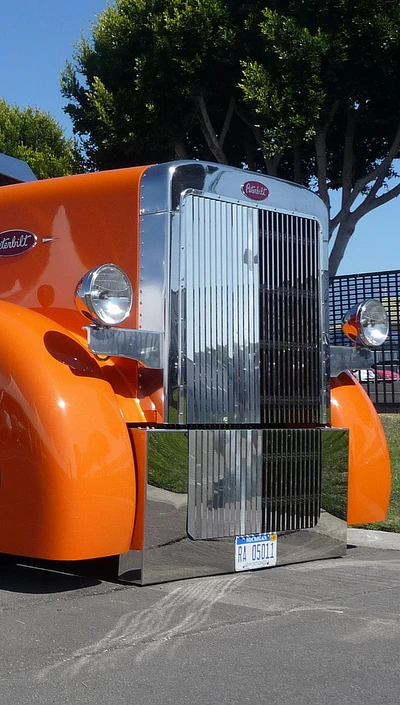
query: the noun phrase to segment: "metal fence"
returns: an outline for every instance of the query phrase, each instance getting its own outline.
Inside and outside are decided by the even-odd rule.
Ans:
[[[357,372],[356,375],[379,411],[387,411],[400,412],[400,270],[339,276],[332,279],[330,283],[330,333],[331,343],[335,345],[351,345],[349,340],[342,332],[342,320],[345,313],[354,305],[365,299],[372,298],[380,300],[385,307],[389,317],[390,327],[388,339],[382,347],[374,353],[374,360],[371,370]]]

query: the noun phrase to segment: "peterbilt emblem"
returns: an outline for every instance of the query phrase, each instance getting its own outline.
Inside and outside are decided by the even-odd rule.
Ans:
[[[33,248],[37,243],[37,238],[35,234],[25,230],[16,229],[0,232],[0,257],[8,257],[23,254]]]
[[[256,181],[248,181],[243,184],[242,188],[242,192],[248,197],[254,200],[265,200],[269,195],[269,189],[264,185],[260,182]]]

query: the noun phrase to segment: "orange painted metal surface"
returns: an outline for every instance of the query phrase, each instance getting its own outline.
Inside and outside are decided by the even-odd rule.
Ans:
[[[129,435],[115,395],[100,366],[67,330],[40,314],[6,302],[0,302],[0,454],[1,458],[0,521],[0,551],[33,557],[62,560],[90,558],[121,553],[128,550],[133,532],[136,499],[135,470]]]
[[[137,429],[129,429],[134,455],[134,460],[137,471],[137,502],[134,528],[130,548],[137,550],[142,550],[144,546],[145,511],[147,490],[147,430]]]
[[[162,375],[154,373],[150,382],[138,384],[139,363],[122,357],[99,361],[88,350],[84,319],[75,306],[74,294],[77,283],[89,269],[110,261],[123,268],[131,280],[134,292],[134,306],[123,327],[138,328],[140,323],[139,301],[139,219],[140,181],[147,167],[132,168],[21,184],[0,189],[0,232],[17,229],[32,232],[37,238],[37,245],[22,255],[0,258],[0,432],[1,478],[0,501],[0,551],[41,558],[75,560],[122,553],[130,548],[135,525],[135,544],[141,543],[140,512],[136,512],[137,492],[144,493],[145,459],[139,442],[135,450],[126,423],[155,423],[161,419],[157,409],[162,403]]]
[[[138,168],[65,177],[0,188],[0,231],[18,228],[33,232],[38,238],[37,246],[21,256],[0,258],[0,297],[29,308],[38,308],[46,315],[55,319],[67,327],[79,331],[82,326],[82,316],[77,312],[74,301],[75,286],[86,272],[97,265],[113,262],[125,269],[137,293],[139,272],[138,252],[139,184],[144,168]],[[126,324],[137,328],[139,317],[137,304]]]
[[[117,264],[127,272],[134,290],[134,303],[130,317],[124,322],[123,327],[138,328],[140,319],[138,299],[139,283],[138,231],[139,219],[140,180],[147,166],[66,177],[4,187],[0,189],[0,232],[12,229],[26,230],[34,233],[38,239],[37,245],[25,254],[14,257],[0,258],[0,298],[37,311],[68,329],[85,344],[86,335],[83,330],[85,320],[76,308],[74,298],[75,287],[83,275],[93,267],[109,262]],[[157,390],[153,383],[148,394],[145,389],[139,390],[137,361],[115,358],[105,366],[104,372],[114,390],[126,421],[135,423],[145,420],[152,423],[160,420],[154,401],[160,405],[162,379]]]
[[[349,448],[348,524],[357,524],[381,521],[385,519],[390,498],[391,478],[390,459],[384,432],[374,406],[363,388],[348,371],[331,380],[331,413],[332,427],[350,428]]]

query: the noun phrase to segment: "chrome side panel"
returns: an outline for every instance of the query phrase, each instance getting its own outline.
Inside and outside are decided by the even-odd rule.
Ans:
[[[140,224],[140,258],[139,262],[140,276],[139,304],[140,308],[140,329],[149,330],[165,333],[165,299],[169,274],[168,262],[170,257],[169,250],[169,240],[170,218],[168,211],[160,213],[151,213],[141,217]]]
[[[279,477],[279,467],[287,461],[282,447],[269,468],[264,465],[262,482],[260,476],[260,466],[248,466],[246,478],[244,458],[245,451],[255,449],[255,438],[252,431],[237,430],[227,432],[231,435],[227,451],[231,455],[230,464],[224,463],[224,475],[220,474],[216,494],[210,495],[207,490],[196,489],[211,468],[223,470],[214,457],[221,436],[215,436],[216,431],[201,431],[202,439],[195,438],[197,432],[152,430],[147,432],[147,494],[144,525],[144,545],[142,551],[132,551],[120,557],[119,576],[122,581],[147,584],[234,571],[234,536],[241,533],[246,520],[241,514],[245,509],[246,503],[253,503],[252,533],[263,531],[263,522],[268,521],[267,496],[270,491],[266,477],[272,470]],[[320,442],[319,452],[321,484],[317,492],[322,506],[312,524],[297,530],[282,530],[278,532],[277,547],[278,565],[339,556],[345,554],[347,535],[347,499],[348,431],[340,429],[319,430]],[[295,475],[286,486],[275,487],[279,497],[290,498],[291,507],[311,515],[308,507],[300,505],[306,488],[294,487]],[[227,509],[229,514],[220,523],[225,527],[218,538],[200,538],[193,540],[189,534],[193,527],[200,526],[202,532],[215,534],[215,523],[212,513],[221,514]],[[211,511],[211,532],[206,529],[208,511]],[[193,506],[193,493],[202,499],[200,505]],[[214,506],[209,508],[209,496],[215,497]],[[225,482],[227,490],[220,495],[219,489]],[[238,481],[237,465],[244,479]],[[263,439],[264,449],[269,445]],[[303,449],[298,448],[299,459]],[[287,432],[277,428],[282,435]],[[202,511],[204,516],[198,519]]]

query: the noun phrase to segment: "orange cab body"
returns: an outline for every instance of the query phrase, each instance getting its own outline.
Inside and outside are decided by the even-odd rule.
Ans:
[[[0,552],[51,559],[79,559],[122,553],[130,548],[136,513],[136,484],[137,464],[126,423],[146,421],[146,408],[154,405],[138,398],[136,361],[119,358],[101,362],[88,350],[84,328],[85,321],[75,307],[74,294],[77,283],[88,270],[109,260],[123,267],[130,276],[134,290],[138,289],[138,182],[142,169],[135,169],[15,185],[0,189],[0,231],[20,229],[35,232],[38,244],[27,254],[0,259],[2,289],[0,307],[0,452],[1,456],[0,523]],[[138,323],[138,310],[134,306],[130,323],[135,328]]]

